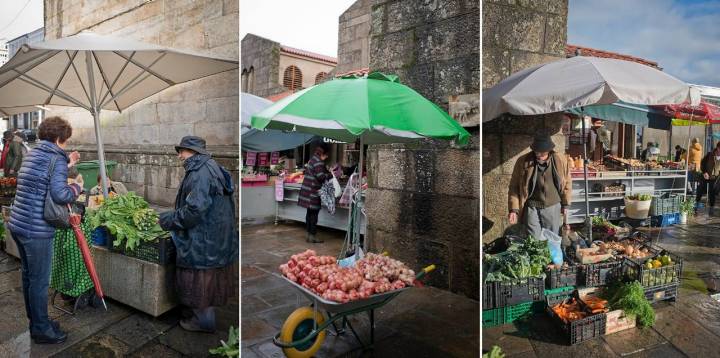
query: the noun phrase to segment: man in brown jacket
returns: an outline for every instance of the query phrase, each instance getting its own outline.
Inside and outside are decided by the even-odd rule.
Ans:
[[[515,164],[508,192],[509,220],[510,224],[515,224],[519,221],[527,226],[529,234],[536,238],[540,237],[543,227],[559,235],[563,221],[563,215],[570,205],[572,192],[570,172],[565,157],[553,151],[554,145],[549,135],[538,135],[531,146],[532,152],[520,157]]]

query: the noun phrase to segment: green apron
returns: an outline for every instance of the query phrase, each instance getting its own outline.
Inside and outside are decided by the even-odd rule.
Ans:
[[[95,287],[86,269],[80,249],[78,248],[76,239],[73,230],[71,229],[57,229],[55,233],[53,247],[52,270],[50,287],[63,294],[74,297],[78,297],[90,289]],[[84,218],[81,225],[86,241],[92,253],[91,230],[87,218]]]

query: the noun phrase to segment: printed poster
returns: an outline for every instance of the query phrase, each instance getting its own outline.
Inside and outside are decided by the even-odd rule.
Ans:
[[[247,152],[246,163],[247,166],[254,166],[256,165],[257,153],[255,152]]]
[[[259,153],[258,160],[258,166],[268,166],[268,153],[266,152],[262,152],[264,153]]]
[[[271,155],[271,165],[277,165],[279,162],[280,153],[278,152],[272,152]]]

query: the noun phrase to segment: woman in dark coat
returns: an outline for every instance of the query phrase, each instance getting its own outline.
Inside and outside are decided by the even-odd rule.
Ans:
[[[319,192],[324,182],[332,178],[326,167],[324,162],[328,156],[329,146],[325,143],[321,143],[314,149],[314,154],[307,164],[305,169],[303,182],[301,188],[298,200],[298,205],[307,209],[306,216],[306,226],[307,234],[306,241],[312,243],[322,243],[323,240],[316,238],[318,217],[321,207],[321,201]]]
[[[172,232],[173,240],[177,250],[176,269],[176,282],[180,303],[193,309],[193,317],[179,322],[183,328],[190,331],[207,332],[215,332],[215,314],[214,307],[226,305],[228,298],[234,294],[232,265],[238,257],[239,239],[233,197],[234,190],[230,174],[213,160],[205,148],[205,141],[201,138],[187,135],[175,149],[183,163],[186,172],[176,197],[175,210],[160,214],[160,225],[164,229]]]
[[[57,323],[49,319],[47,306],[53,243],[55,228],[44,220],[44,204],[48,190],[53,201],[58,204],[68,204],[74,202],[82,190],[82,177],[78,176],[73,184],[68,185],[68,167],[73,166],[79,161],[80,155],[76,151],[67,156],[64,150],[66,142],[72,135],[72,129],[68,122],[58,117],[51,117],[44,120],[39,127],[40,144],[28,153],[18,174],[17,191],[8,227],[17,245],[22,263],[22,284],[26,311],[30,324],[31,338],[38,344],[63,343],[67,338],[67,334],[61,330]],[[54,170],[50,167],[54,161]]]

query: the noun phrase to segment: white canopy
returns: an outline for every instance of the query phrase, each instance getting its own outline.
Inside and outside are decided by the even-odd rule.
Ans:
[[[238,68],[238,61],[217,58],[135,41],[125,38],[99,35],[89,32],[82,32],[77,35],[30,45],[24,45],[12,59],[0,68],[0,117],[35,110],[37,105],[51,105],[81,107],[93,114],[104,196],[107,196],[105,161],[99,118],[100,111],[104,109],[122,111],[133,104],[174,85]]]
[[[621,101],[633,104],[652,105],[675,104],[686,102],[697,104],[700,99],[699,92],[682,81],[668,74],[648,66],[633,62],[613,59],[577,56],[540,65],[517,72],[483,93],[482,97],[482,113],[483,123],[492,120],[505,113],[516,115],[533,115],[560,112],[570,109],[597,104],[609,104]]]
[[[35,110],[34,105],[52,105],[81,107],[90,111],[94,108],[121,111],[135,103],[176,84],[193,80],[237,68],[238,61],[217,58],[140,42],[125,38],[99,35],[89,32],[82,32],[77,35],[24,46],[10,61],[0,68],[0,115],[5,116]],[[96,106],[93,101],[94,90]]]

